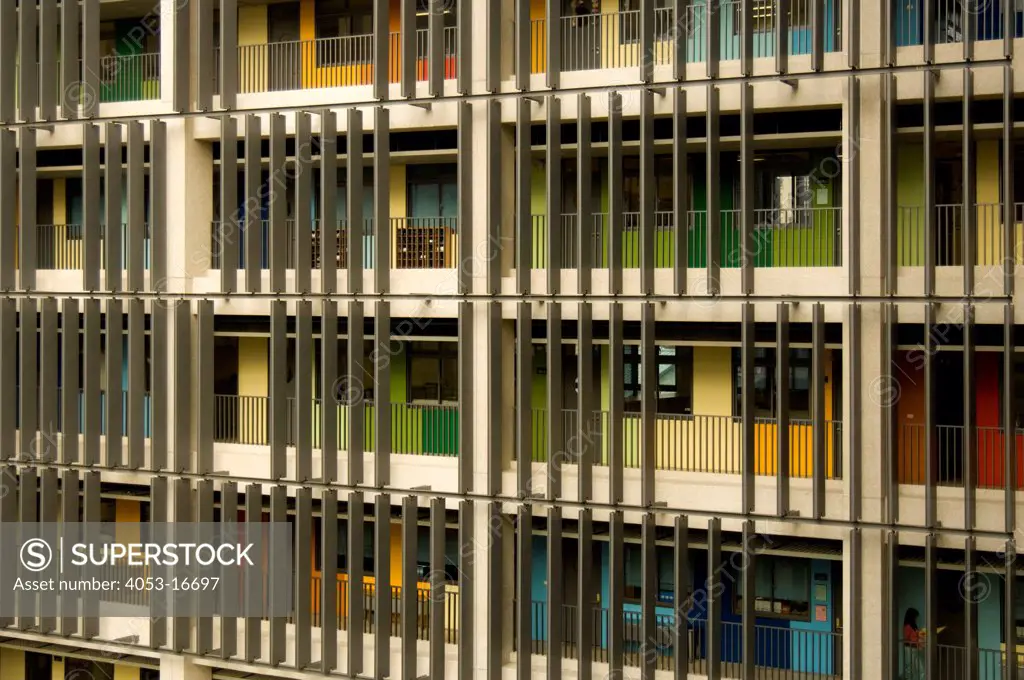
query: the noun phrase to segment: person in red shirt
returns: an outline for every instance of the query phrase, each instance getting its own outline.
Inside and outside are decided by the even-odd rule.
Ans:
[[[905,613],[903,629],[903,669],[902,680],[923,680],[925,676],[924,671],[924,659],[921,651],[924,644],[923,635],[919,629],[918,624],[919,612],[914,608],[909,608]]]

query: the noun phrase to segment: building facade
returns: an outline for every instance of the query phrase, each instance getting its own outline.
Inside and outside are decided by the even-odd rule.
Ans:
[[[300,0],[9,0],[0,11],[0,522],[112,522],[126,541],[146,522],[290,523],[290,564],[266,558],[258,588],[290,579],[289,616],[101,616],[91,609],[49,617],[0,615],[0,680],[286,677],[498,678],[1017,678],[1024,670],[1024,610],[1016,554],[1024,471],[1022,278],[1024,189],[1016,170],[1024,10],[1008,0]],[[119,594],[110,602],[147,607],[151,593]]]

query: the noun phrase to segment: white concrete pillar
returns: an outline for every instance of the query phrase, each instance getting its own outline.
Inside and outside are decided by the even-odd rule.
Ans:
[[[211,680],[213,670],[209,667],[196,664],[191,658],[170,654],[165,654],[160,656],[160,667],[159,672],[161,680]]]

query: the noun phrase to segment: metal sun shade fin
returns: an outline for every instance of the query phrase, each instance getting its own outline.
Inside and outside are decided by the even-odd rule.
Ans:
[[[469,94],[471,89],[472,73],[473,44],[472,15],[473,3],[457,3],[456,9],[457,39],[456,47],[457,53],[457,67],[456,86],[457,92],[461,95]]]
[[[415,617],[406,615],[405,612],[418,612],[418,588],[403,587],[400,592],[401,603],[399,610],[403,613],[400,618],[401,656],[402,662],[400,680],[417,680],[417,622]],[[416,496],[406,496],[402,500],[401,530],[402,542],[401,575],[403,584],[418,583],[417,566],[419,552],[418,541],[418,505]]]
[[[240,211],[236,209],[238,202],[238,145],[237,120],[231,116],[223,116],[221,120],[220,163],[220,207],[218,240],[215,245],[219,251],[220,261],[221,291],[227,294],[236,292],[239,264]],[[247,202],[246,206],[252,205]]]
[[[338,555],[338,509],[337,490],[325,488],[321,491],[321,563],[315,566],[320,569],[321,575],[319,600],[321,656],[320,671],[325,674],[337,669],[338,626],[338,596],[340,584],[337,578],[338,568],[336,559],[323,559],[323,555]]]
[[[351,676],[363,674],[363,639],[365,614],[363,569],[364,557],[364,500],[362,492],[353,491],[348,494],[347,525],[347,559],[346,566],[348,578],[347,585],[348,615],[347,623],[348,639],[348,659],[347,674]]]
[[[287,382],[287,347],[288,341],[286,332],[287,316],[286,303],[282,300],[275,300],[270,303],[271,308],[270,323],[270,405],[270,477],[274,480],[285,479],[287,466],[288,393]]]
[[[938,630],[939,613],[938,570],[936,536],[933,532],[925,536],[924,572],[925,624],[924,628],[929,632]],[[931,678],[939,677],[939,653],[937,635],[925,635],[924,656],[926,677]]]
[[[754,314],[753,303],[747,302],[742,304],[741,339],[740,351],[742,371],[740,392],[742,424],[741,423],[742,469],[741,504],[744,514],[754,513],[755,493],[755,439],[756,435],[755,422],[754,379],[755,370],[754,363],[755,355]],[[779,457],[787,456],[787,451],[779,451]]]
[[[122,145],[121,128],[118,123],[107,122],[105,126],[104,165],[104,202],[105,220],[102,228],[105,286],[108,291],[119,293],[122,289],[122,273],[124,264],[122,260],[122,229],[121,214],[123,181],[122,162]]]
[[[1018,488],[1017,461],[1017,422],[1018,414],[1016,408],[1015,390],[1017,370],[1016,349],[1014,326],[1014,305],[1011,303],[1004,306],[1003,340],[1004,346],[1004,353],[1002,383],[1003,388],[1002,407],[1004,482],[1004,510],[1005,528],[1008,533],[1014,532],[1016,525],[1016,492]]]
[[[513,47],[514,69],[514,89],[524,92],[530,90],[531,64],[532,60],[531,43],[531,22],[530,18],[531,0],[513,0],[513,32],[514,43]]]
[[[654,67],[657,56],[655,50],[655,0],[640,0],[639,7],[639,78],[640,82],[647,84],[652,82],[654,78]]]
[[[595,440],[599,431],[598,412],[594,395],[599,393],[599,389],[594,385],[593,364],[593,315],[591,302],[581,302],[578,307],[577,338],[577,380],[578,381],[576,451],[567,451],[571,456],[576,458],[578,473],[578,501],[589,501],[593,495],[593,474],[595,450]]]
[[[790,509],[790,457],[788,453],[790,449],[790,402],[789,398],[790,352],[790,338],[789,307],[788,303],[780,303],[777,308],[776,339],[776,357],[775,396],[777,407],[776,451],[780,453],[776,456],[777,498],[776,514],[780,517],[788,516]],[[745,379],[744,384],[745,391],[750,381]]]
[[[578,98],[577,133],[577,169],[576,173],[577,185],[576,264],[578,281],[576,290],[580,294],[585,295],[591,293],[592,277],[592,268],[595,264],[594,259],[595,244],[600,242],[591,201],[593,194],[592,131],[591,98],[582,93]],[[549,230],[555,227],[551,224]]]
[[[189,4],[194,6],[196,24],[194,34],[196,39],[194,43],[195,62],[195,72],[193,92],[195,93],[195,109],[199,111],[210,111],[212,107],[214,62],[213,46],[214,38],[214,5],[218,0],[198,0]]]
[[[39,427],[40,431],[39,446],[35,456],[43,462],[57,462],[58,424],[58,391],[59,387],[58,360],[59,345],[57,303],[54,297],[45,297],[40,302],[39,365]],[[48,507],[44,502],[41,506],[45,514],[49,507],[56,507],[55,502]]]
[[[150,532],[153,524],[162,524],[168,522],[168,510],[170,506],[170,496],[168,478],[164,476],[155,476],[150,479]],[[149,621],[150,638],[149,643],[150,648],[157,649],[167,644],[167,607],[158,597],[156,603],[151,606]],[[168,569],[161,564],[151,566],[151,573],[154,579],[167,577]],[[67,488],[67,479],[64,486]]]
[[[381,488],[389,486],[391,482],[392,426],[392,410],[390,390],[391,380],[391,326],[390,303],[379,299],[375,302],[374,319],[374,340],[375,348],[372,356],[373,364],[374,416],[374,478],[376,487]]]
[[[378,100],[385,101],[389,98],[389,78],[391,71],[389,63],[390,42],[389,21],[390,0],[373,0],[372,6],[373,18],[373,64],[378,67],[373,69],[373,97]]]
[[[640,665],[641,677],[645,680],[654,680],[658,649],[656,618],[657,588],[657,572],[658,566],[656,546],[656,518],[654,513],[648,512],[643,515],[641,526],[641,627],[641,658]]]
[[[1014,194],[1014,107],[1015,89],[1012,65],[1006,64],[1003,68],[1003,114],[1001,168],[1000,174],[1002,182],[1002,225],[1016,225]],[[1019,257],[1016,251],[1016,229],[1003,228],[1003,252],[1004,294],[1009,296],[1014,294],[1014,271]]]
[[[126,252],[127,287],[129,291],[138,292],[144,290],[145,250],[147,225],[146,224],[145,185],[146,179],[144,167],[144,143],[143,127],[141,121],[131,121],[126,124],[127,128],[127,216],[125,254]]]
[[[516,332],[516,359],[515,436],[517,471],[517,492],[520,497],[532,494],[532,385],[533,365],[532,320],[530,302],[520,301],[517,305]]]
[[[391,263],[390,166],[390,119],[389,110],[383,107],[377,107],[374,112],[374,123],[373,204],[372,227],[374,250],[373,254],[375,291],[379,294],[390,293]],[[470,220],[462,224],[471,224]]]
[[[741,148],[740,157],[740,196],[741,208],[740,212],[742,285],[742,292],[748,295],[754,293],[755,273],[755,259],[759,250],[755,242],[755,218],[754,207],[755,203],[754,164],[755,157],[753,116],[754,112],[754,91],[751,83],[746,83],[741,86],[740,144]]]
[[[706,49],[705,64],[705,74],[708,79],[713,80],[718,78],[721,53],[721,13],[720,6],[707,4],[705,8],[703,21],[698,23],[703,25]]]
[[[898,400],[890,399],[887,403],[883,401],[882,405],[886,436],[885,477],[886,519],[888,523],[895,523],[899,517],[899,479],[897,463],[900,449],[900,427],[897,406]],[[884,319],[883,328],[883,362],[888,362],[888,367],[883,363],[884,369],[895,372],[897,366],[898,338],[898,306],[894,303],[888,303],[883,308]],[[892,384],[888,386],[888,390],[899,390],[899,381],[892,372]]]
[[[935,335],[935,304],[927,303],[924,309],[924,346],[922,371],[924,375],[923,395],[924,421],[925,487],[925,526],[934,530],[937,521],[936,512],[939,458],[936,424],[936,383],[934,355],[937,350]]]
[[[639,170],[640,207],[639,224],[641,283],[641,295],[654,295],[655,251],[655,188],[654,159],[655,155],[654,144],[654,108],[653,93],[649,90],[644,90],[640,95],[640,147]]]
[[[516,680],[531,680],[532,674],[531,653],[526,653],[526,646],[531,645],[533,616],[532,597],[532,555],[533,533],[532,521],[533,517],[531,504],[525,503],[518,507],[516,527],[516,535],[517,539],[515,555],[516,593],[516,639],[519,646],[523,648],[523,653],[516,655]]]
[[[774,33],[775,71],[779,74],[786,74],[788,70],[788,61],[790,49],[789,42],[789,36],[790,0],[775,0],[773,21],[774,27]]]
[[[544,35],[544,48],[545,84],[547,88],[554,90],[559,89],[559,81],[562,68],[561,64],[562,50],[561,44],[563,20],[561,15],[563,3],[559,0],[546,0],[545,4]]]
[[[858,526],[849,530],[849,556],[850,592],[848,613],[844,612],[847,622],[844,627],[844,633],[849,636],[849,649],[856,650],[850,655],[849,662],[850,669],[849,676],[854,680],[862,680],[862,662],[861,655],[857,650],[861,649],[862,630],[863,624],[862,616],[863,600],[862,546],[861,530]]]
[[[196,471],[204,475],[213,472],[214,462],[214,448],[215,378],[216,372],[214,350],[215,341],[214,322],[214,309],[212,300],[199,300],[196,307],[196,349],[195,353],[196,369],[195,385],[196,419]]]
[[[502,555],[510,546],[510,542],[506,540],[510,523],[502,513],[500,502],[493,501],[488,503],[487,518],[495,539],[489,542],[487,550],[488,569],[486,577],[489,583],[505,583],[504,576],[505,569]],[[509,612],[498,607],[490,607],[488,612],[487,629],[486,676],[487,680],[501,680],[503,660],[507,646],[503,637],[504,629],[508,626]]]
[[[417,4],[416,0],[400,0],[400,23],[401,31],[400,35],[401,85],[401,97],[410,98],[415,96],[417,76],[417,31],[416,14]]]
[[[565,626],[563,619],[564,602],[563,577],[562,511],[560,506],[550,506],[547,511],[547,562],[546,583],[550,585],[546,606],[546,625],[549,650],[563,650]],[[561,680],[562,672],[562,653],[547,654],[547,680]],[[577,608],[577,617],[585,619],[585,607],[581,606]]]
[[[182,652],[190,647],[191,639],[191,619],[179,604],[177,598],[171,597],[168,612],[171,617],[171,649],[176,652]],[[173,493],[173,513],[171,521],[177,524],[183,524],[194,521],[192,514],[193,495],[190,480],[185,478],[177,478],[172,481]],[[170,578],[182,578],[185,574],[185,570],[179,561],[178,566],[170,568]],[[171,534],[176,533],[172,527]]]
[[[294,436],[295,454],[295,479],[301,483],[313,479],[313,422],[313,400],[310,396],[314,394],[313,372],[309,370],[295,370],[295,431]],[[302,366],[309,367],[313,362],[312,301],[302,300],[296,303],[295,326],[296,330],[295,349],[295,363],[297,367]]]
[[[449,3],[428,3],[428,22],[427,33],[428,71],[427,75],[428,85],[428,92],[431,97],[439,97],[444,94],[443,87],[445,76],[444,31],[444,8],[448,7]]]
[[[388,565],[388,568],[375,569],[374,598],[374,677],[380,680],[390,675],[390,642],[392,623],[392,592],[390,568],[391,562],[391,498],[389,494],[381,493],[374,500],[374,565]]]
[[[500,86],[501,72],[501,58],[502,20],[501,14],[502,10],[500,5],[488,3],[486,14],[486,27],[485,46],[486,50],[485,77],[485,90],[489,93],[497,92]]]
[[[474,528],[474,501],[466,499],[459,502],[458,513],[458,540],[459,548],[457,565],[459,576],[459,590],[460,594],[457,614],[459,623],[457,664],[458,680],[470,680],[473,676],[473,647],[475,640],[475,620],[473,599],[475,584],[475,546],[473,534]]]
[[[678,81],[685,81],[688,57],[687,52],[687,40],[680,38],[693,34],[690,25],[691,20],[687,10],[689,3],[685,0],[672,0],[670,5],[673,19],[671,55],[670,57],[673,71],[672,78]]]
[[[38,348],[37,341],[38,319],[36,298],[26,297],[21,300],[19,313],[18,354],[20,361],[20,369],[18,389],[19,419],[18,423],[20,435],[18,454],[20,458],[35,459],[38,451],[38,431],[39,427],[38,412],[39,397],[38,388]],[[13,350],[8,346],[7,351]]]
[[[742,551],[743,561],[740,566],[741,592],[741,628],[742,670],[741,677],[745,680],[754,680],[757,660],[755,599],[753,595],[756,591],[756,552],[755,547],[756,534],[753,520],[745,520],[742,527]]]
[[[562,496],[562,467],[574,452],[566,450],[566,441],[564,427],[563,383],[560,379],[563,375],[563,356],[561,304],[549,304],[547,311],[546,373],[548,377],[545,383],[547,404],[546,417],[547,441],[546,460],[547,498],[554,501]]]
[[[174,430],[173,437],[174,459],[172,470],[176,472],[192,471],[192,356],[193,340],[191,304],[186,300],[179,300],[173,304],[174,316],[173,373],[172,385],[173,393]]]
[[[344,232],[346,240],[346,261],[348,289],[349,294],[359,294],[363,292],[363,243],[364,225],[363,202],[364,183],[363,164],[363,123],[361,111],[354,108],[348,110],[348,117],[346,165],[347,219]]]
[[[846,3],[844,17],[845,22],[841,29],[844,39],[842,40],[847,56],[847,65],[849,69],[855,70],[861,67],[861,49],[860,28],[861,16],[859,3]]]
[[[16,529],[19,520],[18,513],[17,488],[17,468],[13,465],[5,465],[0,468],[0,475],[9,491],[0,498],[0,521],[7,530]],[[20,578],[21,568],[20,562],[15,561],[0,562],[0,585],[5,588],[5,592],[12,592],[17,578]],[[0,617],[0,626],[7,628],[14,625],[14,611]],[[77,618],[70,619],[75,623],[75,632],[77,632]],[[77,511],[75,517],[77,520]]]
[[[269,618],[269,665],[276,666],[284,663],[286,658],[287,628],[287,619],[279,614],[284,608],[282,600],[287,596],[279,584],[290,581],[292,577],[290,558],[290,547],[286,542],[286,537],[279,531],[271,530],[268,545],[269,558],[268,585],[269,595],[267,599],[267,605],[271,610]],[[288,489],[283,484],[270,487],[269,522],[279,527],[287,521]]]
[[[101,519],[101,494],[100,474],[97,470],[83,473],[82,520],[87,524],[99,523]],[[98,594],[94,591],[85,591],[81,597],[81,634],[84,639],[90,639],[99,635],[99,607]],[[86,531],[84,536],[95,536],[94,531]]]
[[[650,507],[655,500],[656,428],[658,385],[658,364],[656,339],[654,303],[644,303],[641,308],[641,344],[640,348],[641,394],[641,439],[640,443],[641,491],[641,506]]]
[[[270,291],[274,293],[285,293],[286,269],[288,269],[287,221],[286,170],[286,133],[284,115],[272,112],[269,116],[270,138],[269,193],[269,245]]]
[[[846,349],[849,359],[850,391],[849,389],[850,413],[855,414],[861,413],[862,404],[861,371],[862,352],[861,309],[860,303],[855,302],[849,305],[848,312],[849,336]],[[850,511],[850,518],[856,521],[862,518],[863,475],[861,458],[849,455],[846,462],[849,479]],[[848,436],[848,451],[861,451],[862,432],[859,419],[854,418],[845,429]],[[846,441],[841,444],[846,447]]]
[[[80,416],[79,373],[81,365],[79,304],[77,299],[68,297],[62,300],[61,313],[61,362],[60,409],[61,439],[60,462],[64,464],[76,464],[80,462],[79,455]],[[6,345],[2,330],[0,330],[0,344]],[[0,375],[0,390],[4,384],[5,376]],[[4,359],[0,356],[0,374]],[[2,309],[0,309],[0,324],[2,324]],[[4,438],[0,434],[0,442],[5,442]],[[0,411],[5,407],[0,404]],[[0,443],[0,450],[5,446]],[[4,429],[0,425],[0,433]],[[0,306],[5,304],[0,300]]]
[[[622,291],[622,270],[623,258],[622,253],[623,231],[624,193],[622,111],[622,94],[610,92],[608,104],[608,164],[607,171],[609,192],[608,201],[608,244],[609,293],[619,295]]]
[[[883,120],[882,143],[883,207],[884,240],[883,245],[883,276],[886,292],[892,296],[897,292],[898,224],[899,209],[896,191],[892,188],[895,184],[897,173],[897,145],[895,133],[897,123],[896,112],[898,97],[896,75],[891,74],[883,79]]]
[[[213,622],[211,613],[215,606],[215,600],[198,590],[189,594],[194,608],[195,633],[194,650],[197,655],[207,655],[213,650]],[[195,482],[195,500],[196,514],[195,521],[208,526],[213,524],[214,514],[213,509],[214,501],[213,479],[202,479]],[[186,573],[190,576],[196,573],[195,567],[187,568]],[[214,603],[214,607],[209,606]]]
[[[738,7],[740,14],[739,20],[740,52],[740,72],[742,76],[747,77],[751,76],[753,71],[754,45],[753,8],[754,0],[740,0]],[[747,85],[742,85],[745,90]]]
[[[843,140],[843,150],[850,149],[843,155],[848,167],[844,175],[848,192],[845,211],[848,232],[849,274],[849,292],[851,296],[859,295],[861,274],[860,229],[861,200],[860,189],[860,155],[854,150],[859,142],[861,125],[860,114],[861,108],[860,82],[858,76],[849,76],[847,83],[848,120],[845,124],[849,132]]]
[[[563,266],[562,242],[564,227],[562,216],[562,189],[563,175],[561,145],[561,112],[560,99],[556,96],[546,97],[547,111],[545,177],[546,182],[544,235],[547,254],[546,265],[547,293],[556,296],[560,291],[561,270]],[[583,222],[577,216],[577,230]],[[550,375],[560,375],[555,372]],[[540,263],[531,262],[531,265]]]
[[[243,239],[244,245],[245,291],[251,293],[261,292],[261,276],[263,253],[263,231],[261,210],[253,207],[262,205],[261,192],[262,160],[261,141],[261,118],[254,114],[248,114],[245,119],[244,142],[244,198],[245,202]],[[323,173],[323,186],[328,186],[327,174]],[[222,260],[221,267],[226,266]]]
[[[190,104],[191,67],[190,62],[192,32],[190,25],[191,21],[192,3],[179,3],[174,4],[172,22],[172,34],[174,61],[172,92],[172,109],[176,112],[181,113],[189,110]],[[98,86],[98,72],[94,84]],[[93,91],[98,93],[99,89],[95,87]],[[97,36],[97,56],[99,46]]]
[[[18,215],[20,223],[18,233],[19,254],[18,265],[20,287],[27,291],[34,290],[36,282],[37,255],[36,251],[37,233],[37,201],[36,130],[28,128],[21,128],[19,135],[18,164]]]
[[[11,65],[18,61],[18,41],[17,26],[18,20],[17,5],[12,2],[0,4],[0,59],[4,64]],[[17,69],[9,66],[0,70],[0,123],[9,123],[15,121]],[[77,15],[78,3],[62,3],[67,18],[67,6],[74,4],[75,24],[64,23],[64,25],[71,25],[78,26]],[[70,49],[66,41],[62,41],[63,54],[68,55],[74,55],[77,50]],[[13,135],[13,131],[4,131],[5,134],[9,132]],[[5,162],[3,167],[10,167]],[[77,64],[77,55],[74,60]],[[73,79],[78,79],[76,74]]]
[[[311,293],[311,282],[312,234],[314,227],[312,216],[312,190],[313,174],[311,116],[305,112],[296,112],[295,117],[295,127],[294,204],[294,244],[295,260],[293,264],[296,293],[305,294]]]
[[[238,615],[228,615],[229,612],[239,612],[241,582],[239,569],[229,564],[221,566],[219,572],[221,591],[219,595],[220,655],[221,659],[231,659],[237,652]],[[221,534],[227,541],[240,540],[245,534],[239,522],[238,491],[237,483],[233,481],[221,481],[220,486],[220,521],[224,526]]]
[[[673,167],[672,187],[674,243],[673,264],[674,291],[676,295],[686,295],[687,287],[689,226],[688,222],[689,206],[689,166],[687,146],[688,140],[686,89],[679,88],[673,91],[673,149],[672,153]]]
[[[82,127],[83,133],[82,207],[82,232],[83,238],[82,251],[83,287],[86,291],[97,291],[100,287],[100,272],[102,256],[101,250],[100,193],[100,179],[101,175],[100,158],[99,127],[86,122]]]
[[[924,219],[923,229],[924,233],[924,295],[930,296],[935,294],[936,252],[937,247],[936,238],[937,225],[935,185],[936,174],[935,169],[935,81],[937,73],[926,69],[923,73],[923,122],[922,135],[923,139]]]
[[[0,130],[0,289],[7,290],[14,289],[16,282],[16,249],[18,224],[17,199],[17,143],[15,131],[10,129]],[[12,69],[0,69],[1,74]],[[0,14],[5,10],[0,6]]]
[[[473,234],[473,194],[474,171],[473,158],[473,109],[468,100],[458,103],[457,122],[457,227],[460,235],[458,258],[458,294],[467,294],[472,292],[472,281],[476,252]],[[463,65],[460,59],[459,67],[461,76]],[[463,2],[460,6],[470,4]]]
[[[609,522],[609,607],[608,660],[610,677],[622,677],[624,658],[624,629],[623,622],[624,600],[624,575],[626,569],[624,559],[624,527],[622,510],[611,511]]]
[[[978,658],[978,597],[964,597],[964,642],[965,666],[964,680],[978,680],[979,674],[977,666]],[[979,584],[978,559],[976,548],[976,537],[970,536],[964,539],[964,575],[966,588],[965,592],[974,593]]]
[[[83,464],[87,466],[100,464],[101,411],[100,404],[102,389],[100,377],[101,350],[100,303],[98,299],[85,299],[83,305],[82,402],[81,400],[83,437]],[[77,403],[74,412],[79,412]]]
[[[339,376],[338,357],[338,325],[337,302],[330,300],[324,300],[321,309],[321,357],[320,398],[321,402],[320,417],[320,442],[322,469],[321,480],[328,483],[338,480],[338,447],[339,405],[338,394],[335,388]]]
[[[74,525],[78,523],[81,510],[81,503],[78,471],[73,469],[63,469],[61,473],[60,508],[60,521],[68,526],[69,532],[77,529]],[[76,609],[77,595],[62,595],[60,600],[61,610],[61,615],[58,620],[58,630],[61,635],[66,636],[75,634],[78,629],[78,622]],[[162,644],[163,640],[160,631],[151,626],[150,634],[151,646],[153,640],[158,640]],[[157,498],[157,492],[153,490],[157,485],[157,479],[151,481],[151,502]],[[74,569],[72,565],[65,568],[65,577],[71,579],[75,576]],[[0,521],[3,521],[3,512],[0,508]],[[7,625],[4,620],[0,618],[0,625]]]
[[[609,500],[613,505],[623,502],[624,473],[623,445],[624,423],[623,417],[624,409],[624,396],[621,390],[611,390],[608,429],[609,434],[608,451],[609,483]],[[610,384],[620,385],[624,384],[625,378],[623,335],[623,312],[621,303],[615,302],[609,308],[609,356],[608,365]]]
[[[825,410],[825,396],[826,362],[830,358],[825,348],[825,330],[824,307],[823,303],[816,303],[812,309],[812,343],[811,354],[812,366],[811,370],[812,388],[811,392],[812,420],[812,447],[813,467],[812,472],[813,516],[819,519],[825,517],[826,507],[825,480],[833,476],[831,470],[826,470],[826,429],[828,425]]]
[[[165,292],[167,287],[166,261],[167,243],[166,224],[167,163],[166,142],[166,122],[154,120],[150,122],[150,196],[149,219],[150,256],[149,265],[151,290],[158,292]],[[156,305],[164,309],[166,305]]]
[[[721,162],[719,154],[719,89],[714,85],[710,84],[706,86],[707,98],[706,165],[707,188],[706,193],[706,294],[717,295],[720,289],[721,244],[720,181],[719,175]],[[711,12],[712,16],[717,16],[718,12]]]
[[[350,301],[348,305],[347,382],[344,386],[342,403],[348,408],[348,440],[347,444],[348,472],[347,484],[359,486],[364,482],[365,421],[365,388],[364,381],[365,373],[364,360],[364,303],[360,301]]]
[[[124,466],[123,453],[123,406],[124,328],[123,303],[120,298],[111,298],[106,300],[105,319],[105,380],[102,398],[105,418],[105,465],[110,469]]]
[[[976,510],[977,459],[977,444],[976,391],[968,388],[964,393],[964,402],[962,440],[963,452],[964,510],[964,527],[968,530],[973,530],[975,526]],[[976,344],[975,307],[967,301],[963,306],[963,384],[967,386],[976,385],[976,361],[975,348]]]
[[[510,449],[507,445],[505,432],[507,419],[514,423],[515,419],[503,414],[504,385],[506,381],[501,359],[503,344],[503,336],[506,331],[506,323],[502,318],[501,302],[491,301],[486,307],[488,331],[486,356],[488,389],[486,415],[490,424],[488,435],[487,450],[486,487],[488,494],[496,496],[500,493],[506,458],[505,452]]]
[[[533,240],[530,205],[531,201],[531,178],[532,172],[531,149],[531,132],[530,101],[521,97],[516,103],[515,142],[515,186],[514,191],[516,292],[521,295],[528,295],[531,291]],[[517,4],[526,0],[516,0]]]
[[[26,11],[23,4],[18,10],[18,35],[19,39],[18,50],[19,59],[18,66],[19,70],[18,79],[18,110],[20,121],[32,121],[36,119],[36,107],[39,102],[38,79],[39,44],[38,39],[38,6],[36,2],[31,2],[30,11]]]
[[[80,115],[85,118],[94,118],[98,113],[101,94],[100,31],[100,0],[83,0],[81,8],[82,31],[81,46],[81,80],[79,88],[65,82],[64,87],[72,90],[66,95],[74,102],[80,105]],[[183,29],[179,26],[182,14],[186,15],[184,31],[187,31],[187,5],[184,11],[176,6],[175,13],[175,47],[183,46],[187,50],[187,38],[180,35]],[[72,70],[74,81],[79,80],[76,65],[67,67]],[[176,63],[175,74],[175,85],[177,89],[182,78],[178,76]],[[185,110],[174,106],[176,111]]]
[[[600,613],[595,607],[596,596],[594,591],[595,581],[592,570],[588,568],[577,569],[577,600],[579,604],[576,624],[577,656],[577,677],[581,680],[590,680],[593,675],[592,663],[594,654],[595,628],[595,617]],[[581,564],[592,564],[594,553],[593,524],[593,511],[589,508],[580,509],[578,525],[578,553],[581,558]],[[599,622],[596,628],[600,632],[602,627]],[[567,627],[567,631],[573,630]]]
[[[430,502],[429,555],[430,570],[428,580],[430,604],[429,609],[429,646],[428,665],[431,678],[445,678],[445,645],[446,641],[445,620],[446,606],[445,535],[446,531],[445,500],[441,498],[432,498]]]
[[[294,648],[293,657],[295,669],[303,669],[309,667],[311,662],[312,620],[310,585],[313,581],[313,572],[312,555],[309,547],[310,541],[314,539],[312,513],[312,491],[308,486],[295,489],[294,537],[293,535],[295,571],[293,603],[294,613]],[[331,556],[321,553],[321,559]],[[321,580],[321,588],[325,584]]]
[[[39,503],[38,477],[39,471],[34,467],[22,467],[18,482],[18,501],[19,521],[22,526],[19,532],[19,542],[26,541],[33,530],[27,527],[39,521],[38,513]],[[38,605],[36,593],[22,589],[14,591],[18,617],[17,628],[26,631],[36,626]],[[32,578],[32,574],[22,561],[20,573],[21,578],[28,580]]]
[[[706,584],[708,594],[706,599],[707,625],[705,637],[707,674],[709,678],[721,678],[723,629],[722,624],[722,597],[721,593],[722,573],[722,550],[721,519],[716,517],[708,520],[707,547],[707,570],[708,576]]]
[[[264,582],[267,573],[261,569],[246,569],[244,573],[245,627],[244,648],[243,652],[245,661],[251,663],[261,657],[262,635],[262,609]],[[263,505],[262,484],[253,483],[246,486],[244,502],[245,506],[245,531],[257,536],[262,530]],[[325,618],[331,616],[335,608],[323,610]],[[332,554],[327,551],[328,545],[325,541],[322,554]],[[322,582],[326,582],[326,569],[322,574]]]
[[[168,324],[168,309],[166,304],[156,303],[151,306],[150,322],[151,330],[150,387],[150,468],[157,471],[168,469],[168,393],[167,378],[169,353],[167,347],[170,339]],[[72,413],[75,405],[66,400],[66,413]]]
[[[139,470],[145,466],[145,429],[147,393],[146,394],[145,317],[144,301],[140,298],[128,299],[128,334],[127,338],[128,360],[127,393],[126,391],[128,467],[133,470]],[[210,340],[212,354],[212,336]],[[213,433],[211,429],[211,443]]]
[[[961,141],[963,206],[961,218],[963,234],[963,291],[965,296],[974,295],[974,268],[977,261],[977,209],[976,156],[973,135],[974,124],[972,96],[973,92],[973,73],[968,67],[963,70],[963,94],[962,109],[963,129]],[[973,16],[972,12],[965,12],[964,17]]]
[[[819,72],[824,68],[825,35],[824,31],[826,14],[825,13],[825,0],[810,0],[811,40],[811,70],[815,72]]]
[[[673,573],[675,588],[673,595],[675,607],[673,614],[672,641],[674,661],[674,680],[687,680],[690,659],[696,656],[695,651],[690,649],[690,641],[688,620],[691,598],[691,584],[689,550],[689,532],[688,517],[684,515],[677,515],[674,521],[673,536]]]
[[[503,132],[502,133],[500,103],[496,100],[490,100],[486,105],[487,166],[486,171],[487,233],[486,291],[490,295],[495,295],[499,292],[501,279],[503,272],[502,257],[503,231],[502,226],[504,222],[502,168],[503,156],[501,148]]]
[[[1016,677],[1020,662],[1020,654],[1018,650],[1019,638],[1017,632],[1016,604],[1018,600],[1019,581],[1017,577],[1017,547],[1014,539],[1006,540],[1004,553],[1005,567],[1003,582],[1003,590],[1004,600],[1003,605],[1005,650],[1013,650],[1016,663],[1008,663],[1004,665],[1005,680],[1012,680]]]
[[[339,245],[339,224],[337,219],[338,167],[337,118],[335,113],[325,109],[320,113],[320,142],[319,165],[320,174],[319,219],[319,260],[321,276],[321,291],[328,294],[337,292],[337,277]],[[382,265],[378,259],[378,266]]]
[[[473,445],[475,409],[474,398],[474,362],[473,302],[464,300],[458,304],[458,345],[457,354],[458,369],[458,456],[459,454],[457,488],[459,493],[468,494],[472,491],[473,485],[474,462],[473,457],[474,449]]]
[[[0,353],[0,462],[16,458],[17,434],[17,401],[19,397],[17,382],[18,369],[14,352],[8,351]],[[18,324],[16,302],[14,298],[4,296],[0,301],[0,346],[11,348],[17,343]]]
[[[220,108],[230,110],[235,108],[237,99],[238,79],[238,0],[219,0],[219,47],[217,60],[219,67],[217,74],[219,87],[218,92],[220,99]]]

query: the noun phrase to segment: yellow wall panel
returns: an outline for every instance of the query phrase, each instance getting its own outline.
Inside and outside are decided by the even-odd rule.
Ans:
[[[52,662],[51,667],[51,676],[52,680],[64,680],[65,669],[63,657],[55,657]]]
[[[139,680],[140,673],[138,667],[118,664],[114,666],[114,675],[113,680]]]
[[[715,415],[732,416],[734,403],[731,347],[703,347],[697,346],[693,352],[693,414],[698,415]]]
[[[24,652],[21,650],[6,648],[0,648],[0,680],[25,680],[25,665]]]
[[[238,45],[261,45],[268,43],[268,28],[267,5],[239,5],[238,10]]]

